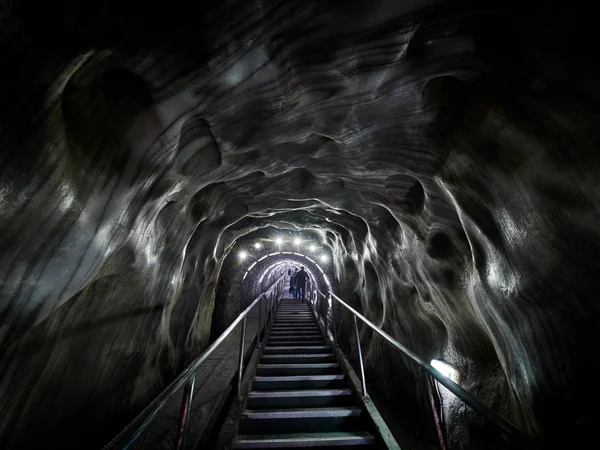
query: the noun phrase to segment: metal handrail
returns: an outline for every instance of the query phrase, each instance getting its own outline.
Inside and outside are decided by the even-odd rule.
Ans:
[[[436,369],[416,354],[378,327],[336,295],[331,293],[327,295],[310,284],[311,298],[313,294],[320,295],[325,299],[330,298],[343,306],[353,314],[353,318],[358,350],[363,396],[368,397],[364,370],[364,366],[357,321],[359,319],[388,342],[418,364],[425,371],[469,407],[483,416],[510,436],[524,443],[531,442],[532,438],[507,420],[486,406],[455,382],[443,375]],[[334,310],[332,302],[331,306],[333,341],[337,344]],[[327,332],[329,328],[329,304],[323,322]],[[321,312],[315,307],[317,314],[322,316]],[[318,297],[315,302],[318,303]]]
[[[184,449],[185,438],[189,419],[195,380],[195,373],[203,362],[218,348],[239,324],[243,321],[238,372],[238,395],[240,395],[241,381],[242,377],[244,348],[246,324],[246,317],[255,306],[270,295],[274,289],[279,287],[280,291],[277,295],[281,294],[286,276],[282,275],[265,291],[258,296],[209,347],[199,356],[134,420],[134,423],[141,421],[122,449],[129,450],[137,440],[149,427],[176,392],[185,385],[175,447],[178,450]],[[259,313],[256,345],[260,343],[262,314],[262,304]],[[272,314],[277,302],[271,299],[271,306],[267,306]],[[112,448],[110,443],[105,449]]]

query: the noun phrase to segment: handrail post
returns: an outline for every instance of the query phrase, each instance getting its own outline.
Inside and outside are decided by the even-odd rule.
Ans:
[[[318,313],[321,319],[322,317],[323,319],[323,310],[322,312],[323,306],[323,297],[322,294],[319,298],[318,307]]]
[[[358,327],[356,315],[353,315],[355,332],[357,344],[359,359],[360,368],[362,385],[363,396],[368,397],[365,374],[363,358]]]
[[[186,383],[184,389],[180,415],[179,425],[177,434],[175,448],[177,450],[183,450],[184,448],[191,407],[193,396],[195,381],[195,375],[193,375]]]
[[[242,324],[242,328],[240,344],[239,360],[238,369],[238,379],[237,388],[238,398],[241,398],[242,394],[241,392],[242,384],[243,369],[244,351],[245,344],[246,326],[246,317],[244,317]]]
[[[259,315],[258,319],[257,338],[257,345],[260,346],[262,342],[262,329],[263,309],[263,305],[266,301],[266,297],[263,293],[263,295],[260,302],[259,303]]]
[[[329,338],[329,327],[330,323],[329,312],[329,305],[328,298],[324,298],[325,304],[325,327],[327,338]]]
[[[334,346],[337,346],[337,335],[335,317],[335,303],[330,294],[331,306],[332,323]]]

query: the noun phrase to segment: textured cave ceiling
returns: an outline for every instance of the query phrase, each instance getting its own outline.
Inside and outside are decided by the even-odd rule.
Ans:
[[[0,10],[0,381],[0,436],[13,445],[27,424],[56,423],[55,408],[70,414],[87,401],[97,406],[89,422],[142,401],[149,386],[160,387],[180,365],[207,345],[218,290],[237,272],[227,258],[246,240],[271,239],[274,231],[309,234],[334,257],[328,271],[342,295],[392,335],[426,358],[443,357],[462,370],[464,386],[526,431],[545,436],[567,435],[591,422],[599,396],[585,381],[600,334],[596,281],[600,262],[598,156],[600,86],[593,58],[594,20],[561,7],[483,6],[431,1],[224,0],[191,4],[175,1],[160,6],[122,2],[4,2]],[[394,396],[405,398],[420,390],[414,370],[375,340],[367,351],[368,364]],[[451,403],[452,440],[470,442],[465,410]]]

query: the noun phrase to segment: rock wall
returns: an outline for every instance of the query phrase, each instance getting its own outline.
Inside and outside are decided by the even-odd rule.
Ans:
[[[0,249],[0,447],[29,448],[48,442],[78,443],[88,433],[87,448],[99,447],[210,342],[216,298],[224,298],[236,271],[220,270],[239,239],[269,227],[316,232],[334,257],[332,272],[341,294],[377,324],[425,358],[442,357],[461,370],[463,386],[521,428],[556,444],[590,437],[598,394],[589,385],[590,365],[600,333],[596,282],[600,257],[598,193],[598,72],[593,60],[594,20],[574,2],[559,7],[503,4],[497,7],[454,2],[227,1],[188,5],[175,1],[161,7],[123,2],[59,3],[6,2],[0,11]],[[375,338],[366,352],[370,379],[390,390],[390,403],[399,416],[428,415],[420,372]],[[497,439],[469,410],[447,399],[445,413],[452,448],[495,448]]]

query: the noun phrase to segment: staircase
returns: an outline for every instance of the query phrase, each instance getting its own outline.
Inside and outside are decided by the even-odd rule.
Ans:
[[[368,414],[359,406],[356,392],[351,389],[331,347],[327,344],[308,303],[302,300],[282,299],[276,313],[268,341],[262,352],[247,403],[247,409],[243,412],[233,447],[237,449],[306,448],[345,448],[357,446],[370,449],[381,448],[376,442],[375,433]]]

